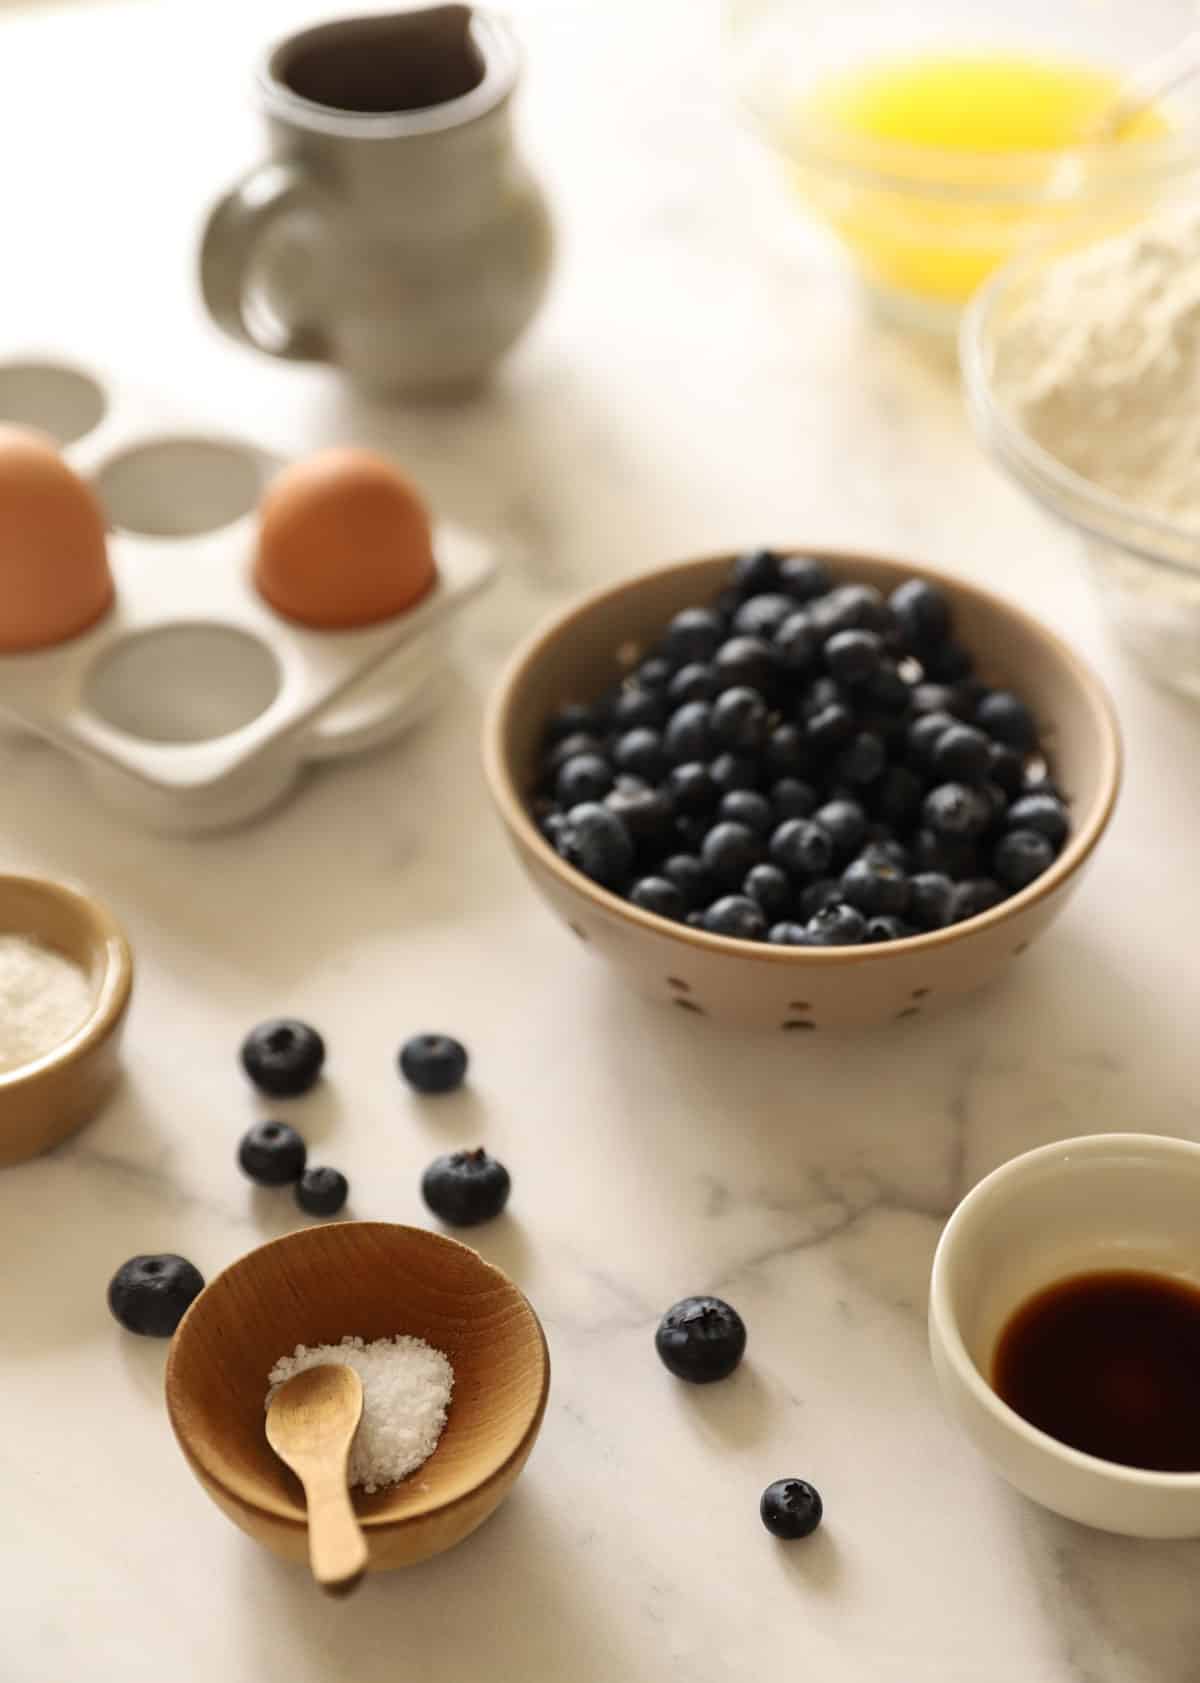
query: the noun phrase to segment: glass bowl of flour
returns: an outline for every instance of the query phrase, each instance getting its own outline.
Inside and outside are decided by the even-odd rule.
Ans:
[[[1032,249],[1007,265],[976,295],[964,319],[960,347],[967,402],[977,433],[995,460],[1033,497],[1078,534],[1108,618],[1119,639],[1155,679],[1200,698],[1200,198],[1161,206],[1133,225],[1098,227],[1086,238]]]

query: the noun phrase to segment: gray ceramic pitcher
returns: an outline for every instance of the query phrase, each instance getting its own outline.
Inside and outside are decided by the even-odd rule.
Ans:
[[[213,319],[230,334],[273,356],[330,362],[361,387],[378,393],[413,394],[470,385],[483,378],[528,325],[542,300],[551,265],[551,232],[542,194],[514,147],[509,109],[520,66],[512,33],[496,16],[465,5],[445,5],[391,15],[350,18],[304,30],[275,45],[258,72],[258,91],[269,132],[270,156],[215,205],[204,232],[200,261],[203,296]],[[299,284],[263,287],[271,246],[290,231],[304,259]]]

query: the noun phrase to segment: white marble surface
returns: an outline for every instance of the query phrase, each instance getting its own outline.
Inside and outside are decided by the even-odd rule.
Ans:
[[[124,1087],[100,1122],[51,1158],[0,1176],[4,1351],[0,1384],[0,1675],[6,1683],[376,1683],[409,1676],[431,1683],[663,1683],[810,1675],[836,1683],[1195,1683],[1200,1545],[1143,1545],[1079,1530],[1032,1507],[994,1479],[938,1412],[922,1324],[928,1268],[943,1217],[973,1180],[1016,1150],[1074,1132],[1132,1127],[1200,1135],[1194,1001],[1196,716],[1139,681],[1104,645],[1070,547],[979,459],[948,373],[867,320],[825,257],[791,249],[751,192],[716,88],[713,13],[689,0],[514,4],[529,50],[524,131],[557,199],[564,244],[554,304],[491,396],[466,409],[362,413],[327,375],[244,356],[205,325],[191,291],[190,255],[199,208],[253,152],[242,70],[259,38],[296,6],[6,8],[0,28],[5,150],[4,333],[66,336],[291,450],[354,432],[399,450],[446,513],[484,525],[504,545],[508,579],[474,618],[453,702],[411,742],[314,777],[294,803],[258,828],[208,843],[164,842],[127,829],[89,803],[66,759],[30,742],[0,747],[0,864],[85,878],[126,921],[140,964]],[[1093,873],[1056,930],[1000,989],[950,1015],[852,1041],[732,1038],[623,994],[531,898],[489,814],[475,753],[481,700],[501,658],[527,624],[581,585],[698,548],[767,539],[870,545],[931,557],[1017,594],[1092,653],[1114,684],[1131,748],[1126,798]],[[107,1276],[132,1251],[178,1248],[209,1274],[294,1222],[288,1200],[249,1191],[232,1151],[256,1106],[235,1066],[241,1032],[278,1009],[311,1016],[330,1040],[329,1081],[295,1113],[317,1153],[348,1171],[359,1215],[420,1222],[417,1175],[435,1151],[481,1140],[511,1165],[512,1216],[479,1234],[480,1248],[519,1279],[543,1314],[556,1362],[553,1398],[535,1459],[503,1512],[455,1554],[331,1604],[233,1530],[195,1485],[175,1448],[160,1400],[164,1347],[119,1334],[103,1305]],[[733,1382],[697,1393],[672,1383],[651,1352],[656,1315],[680,1294],[710,1288],[731,1297],[750,1324],[750,1358]],[[429,1025],[461,1033],[475,1056],[469,1092],[425,1108],[399,1090],[391,1057],[405,1033]],[[824,1491],[828,1523],[809,1545],[778,1548],[758,1526],[759,1489],[785,1473],[810,1477]]]

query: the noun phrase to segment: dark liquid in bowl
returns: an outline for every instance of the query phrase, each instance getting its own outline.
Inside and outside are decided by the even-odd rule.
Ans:
[[[1000,1397],[1028,1422],[1071,1447],[1100,1458],[1136,1468],[1174,1472],[1200,1472],[1200,1291],[1188,1283],[1148,1272],[1112,1271],[1071,1276],[1037,1294],[1014,1313],[1001,1334],[993,1361],[993,1384]]]

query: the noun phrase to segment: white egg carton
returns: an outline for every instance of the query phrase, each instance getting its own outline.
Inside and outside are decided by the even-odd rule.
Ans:
[[[0,714],[79,756],[99,795],[159,830],[188,832],[218,828],[250,818],[282,798],[306,762],[357,753],[403,730],[436,699],[452,617],[493,577],[494,559],[482,542],[446,525],[434,531],[439,582],[413,609],[384,623],[349,632],[310,630],[283,619],[258,595],[251,577],[257,503],[282,460],[241,438],[189,424],[162,399],[133,390],[97,370],[51,355],[0,358],[0,421],[38,427],[56,437],[66,459],[95,488],[109,520],[108,553],[116,590],[114,607],[92,630],[50,649],[0,656]]]

